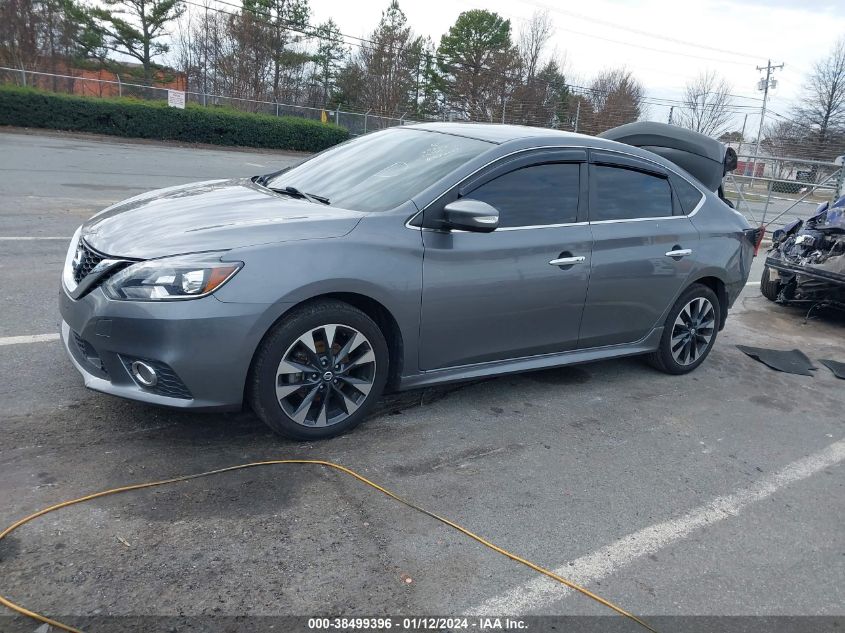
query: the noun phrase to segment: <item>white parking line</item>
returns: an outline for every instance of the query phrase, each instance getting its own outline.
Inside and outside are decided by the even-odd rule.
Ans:
[[[759,281],[751,281],[744,284],[747,286],[759,286],[761,282]]]
[[[0,236],[0,241],[26,241],[47,240],[51,240],[70,241],[71,237],[45,236]]]
[[[52,333],[48,334],[28,335],[22,336],[0,337],[0,346],[34,343],[55,341],[59,339],[61,336],[57,333]]]
[[[845,460],[845,438],[810,456],[796,461],[751,485],[726,496],[720,496],[680,517],[646,527],[594,552],[555,569],[555,573],[582,585],[588,585],[609,576],[620,569],[686,537],[691,533],[736,515],[749,505],[767,498],[783,487],[809,477]],[[470,610],[467,615],[521,615],[556,602],[572,591],[544,577],[533,580],[486,601]]]

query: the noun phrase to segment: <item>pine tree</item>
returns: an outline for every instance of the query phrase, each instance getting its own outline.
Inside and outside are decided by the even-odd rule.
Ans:
[[[142,66],[144,83],[151,83],[155,72],[154,58],[168,52],[170,46],[160,39],[166,34],[168,25],[182,15],[185,9],[184,4],[179,0],[102,0],[104,7],[99,7],[92,10],[104,38],[112,49],[136,59]]]
[[[438,51],[438,67],[441,77],[441,87],[449,107],[456,110],[460,117],[476,120],[493,120],[501,117],[507,99],[516,79],[515,72],[519,62],[519,55],[512,42],[510,22],[497,14],[486,10],[470,10],[460,14],[455,23],[441,39]]]

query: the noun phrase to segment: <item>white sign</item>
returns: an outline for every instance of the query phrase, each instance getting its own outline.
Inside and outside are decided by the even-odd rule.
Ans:
[[[168,90],[168,105],[172,107],[183,109],[185,108],[186,98],[186,93],[182,91]]]

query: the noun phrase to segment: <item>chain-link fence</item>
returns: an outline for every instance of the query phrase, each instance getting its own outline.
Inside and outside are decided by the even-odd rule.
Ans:
[[[249,112],[280,116],[295,116],[320,121],[324,119],[346,128],[352,135],[359,135],[372,131],[415,122],[407,119],[404,115],[397,117],[385,116],[368,112],[356,112],[339,109],[331,109],[249,99],[192,91],[185,91],[186,102],[211,107],[229,107]],[[168,100],[168,92],[174,87],[152,86],[122,81],[119,75],[110,73],[115,79],[86,76],[39,72],[0,66],[0,83],[34,87],[60,93],[94,97],[131,97],[149,100]]]
[[[843,193],[843,167],[835,163],[785,157],[740,155],[737,169],[725,179],[725,196],[754,224],[765,224],[770,232],[797,217],[805,219],[811,216],[820,203],[834,199]]]
[[[754,224],[765,224],[772,230],[796,217],[808,218],[819,203],[843,195],[843,168],[839,164],[794,158],[740,155],[737,169],[725,179],[725,195]],[[368,112],[357,112],[239,98],[186,90],[186,101],[209,107],[231,107],[239,110],[278,116],[297,116],[319,121],[324,119],[347,129],[353,136],[393,126],[415,123],[404,115],[397,117],[385,116]],[[62,93],[101,97],[121,96],[152,100],[167,100],[169,88],[122,81],[119,75],[108,73],[116,79],[40,72],[0,67],[0,82],[35,87]]]

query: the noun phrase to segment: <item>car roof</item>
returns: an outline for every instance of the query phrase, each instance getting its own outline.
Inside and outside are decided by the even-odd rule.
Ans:
[[[502,124],[462,122],[433,122],[406,126],[406,128],[424,130],[463,136],[498,144],[525,138],[539,138],[548,137],[558,140],[562,137],[583,138],[593,138],[584,135],[547,128]]]
[[[678,165],[653,152],[631,145],[599,137],[548,128],[491,123],[451,122],[433,122],[404,126],[400,129],[409,129],[422,130],[472,138],[500,145],[507,145],[517,149],[523,149],[532,146],[555,146],[565,142],[567,146],[609,150],[626,153],[658,164],[697,182],[695,178]]]

